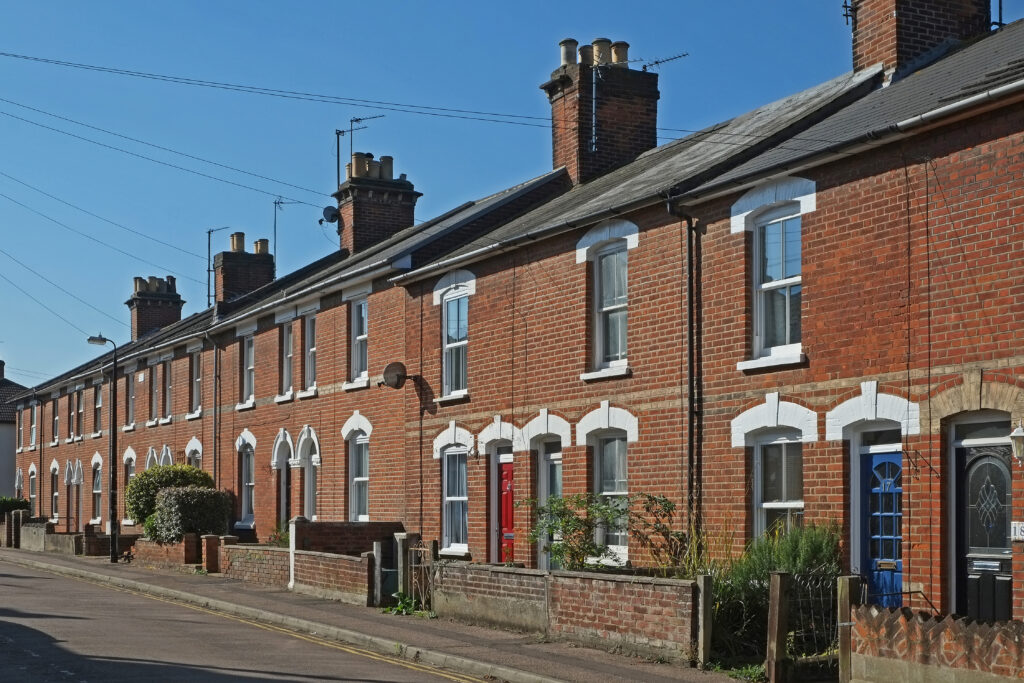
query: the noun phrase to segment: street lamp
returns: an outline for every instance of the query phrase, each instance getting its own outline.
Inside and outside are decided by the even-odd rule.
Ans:
[[[1013,430],[1009,436],[1011,443],[1013,455],[1020,465],[1024,459],[1024,421],[1019,421],[1017,427]]]
[[[109,445],[108,459],[109,479],[108,512],[110,531],[110,563],[118,563],[119,537],[119,523],[117,517],[117,468],[116,463],[118,426],[116,422],[117,412],[117,345],[111,340],[99,335],[88,337],[89,344],[100,345],[111,344],[113,348],[112,366],[110,376],[110,389]]]

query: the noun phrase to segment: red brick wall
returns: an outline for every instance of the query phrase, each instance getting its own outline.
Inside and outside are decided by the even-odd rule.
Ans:
[[[259,584],[277,587],[286,587],[289,582],[289,552],[287,548],[241,545],[221,545],[219,551],[220,572],[225,576]]]
[[[294,542],[296,549],[346,555],[356,555],[373,550],[374,541],[393,542],[395,533],[404,531],[403,525],[398,522],[318,522],[316,523],[296,523]]]
[[[1017,621],[983,624],[952,616],[938,617],[908,609],[887,609],[861,605],[852,610],[852,629],[853,677],[857,680],[874,681],[952,679],[957,677],[952,671],[985,673],[1012,679],[1024,678],[1024,623]]]
[[[134,561],[141,565],[162,566],[179,566],[185,564],[197,564],[201,562],[201,553],[200,538],[198,534],[186,534],[181,542],[170,544],[161,544],[151,540],[143,538],[137,540],[134,547]]]
[[[372,554],[365,554],[359,557],[304,551],[295,551],[295,583],[298,590],[307,589],[325,592],[329,595],[358,604],[372,605],[374,564]]]
[[[584,573],[552,572],[460,563],[444,563],[435,568],[434,607],[438,614],[472,622],[481,622],[522,630],[539,630],[553,637],[596,646],[686,661],[693,657],[697,632],[697,587],[694,581]]]

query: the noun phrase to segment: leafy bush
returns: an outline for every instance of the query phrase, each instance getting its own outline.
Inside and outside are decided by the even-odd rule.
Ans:
[[[525,505],[534,506],[534,521],[530,533],[530,543],[544,542],[544,551],[550,552],[552,562],[569,571],[576,571],[588,568],[601,568],[604,561],[614,560],[616,556],[603,541],[604,535],[602,531],[626,523],[628,499],[610,499],[591,493],[558,497],[550,497],[545,505],[537,505],[535,500],[521,501]]]
[[[12,511],[19,510],[29,510],[30,505],[28,500],[21,498],[17,498],[2,496],[0,496],[0,514],[5,514]]]
[[[838,527],[834,523],[827,526],[796,527],[787,532],[776,530],[752,541],[741,556],[723,565],[712,565],[714,591],[713,648],[720,657],[764,657],[767,638],[766,632],[769,598],[770,574],[774,571],[782,571],[794,574],[838,577],[841,567]]]
[[[168,465],[153,467],[138,474],[129,481],[126,491],[126,505],[128,516],[135,520],[146,520],[155,512],[157,494],[162,489],[169,487],[193,486],[213,489],[214,485],[212,477],[201,469],[188,465]]]
[[[228,516],[230,511],[230,499],[225,492],[196,486],[162,488],[157,495],[155,512],[146,522],[145,527],[147,536],[161,543],[172,543],[180,541],[185,533],[209,533],[222,534],[226,532]]]

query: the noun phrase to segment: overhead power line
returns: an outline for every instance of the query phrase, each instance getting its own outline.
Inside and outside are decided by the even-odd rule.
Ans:
[[[65,317],[51,308],[1,273],[0,278],[5,281],[24,295],[80,333],[87,336],[90,334],[73,323]]]
[[[67,295],[73,298],[77,301],[106,317],[126,327],[131,327],[121,319],[114,316],[98,308],[60,285],[13,256],[6,251],[0,248],[0,254],[2,254],[22,267]]]
[[[66,205],[90,216],[126,231],[183,253],[196,257],[205,261],[206,257],[200,254],[187,250],[172,243],[164,241],[140,231],[106,218],[58,197],[0,170],[0,175],[37,192],[49,198]]]
[[[144,155],[119,147],[105,143],[54,127],[37,122],[0,110],[1,115],[80,140],[108,149],[120,152],[138,158],[171,168],[230,185],[273,197],[280,197],[318,209],[318,205],[290,197],[284,197],[278,193],[264,190],[192,169]]]
[[[138,256],[72,227],[5,194],[0,193],[1,197],[69,231],[79,235],[142,263],[159,269],[164,272],[170,273],[199,284],[205,284],[205,282],[142,258]]]
[[[304,191],[315,195],[322,196],[323,192],[297,185],[271,177],[252,172],[177,150],[86,123],[37,108],[0,97],[0,101],[25,109],[126,140],[198,161],[228,170]]]

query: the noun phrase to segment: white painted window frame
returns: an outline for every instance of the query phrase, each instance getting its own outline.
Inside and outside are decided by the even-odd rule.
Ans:
[[[50,519],[56,521],[60,519],[59,486],[61,482],[60,477],[60,468],[55,458],[51,463],[50,468],[51,502]]]
[[[102,384],[96,384],[93,388],[93,436],[99,436],[102,432],[102,421],[103,395]]]
[[[751,269],[753,294],[754,359],[770,358],[778,360],[784,358],[799,358],[802,352],[802,340],[774,346],[767,346],[765,340],[765,331],[766,319],[764,302],[767,292],[785,289],[794,286],[802,286],[802,261],[799,275],[764,283],[760,267],[763,255],[760,236],[763,230],[771,225],[784,223],[795,219],[801,221],[799,203],[788,203],[778,207],[774,207],[758,215],[753,232],[753,264]],[[786,316],[787,339],[791,333],[788,316]],[[802,221],[799,225],[802,240],[803,232]],[[785,244],[784,238],[782,248],[784,254]]]
[[[125,516],[122,520],[123,525],[131,526],[135,524],[134,520],[127,516],[127,491],[130,484],[136,473],[136,466],[137,458],[134,450],[129,447],[124,453],[122,459],[124,478],[122,485],[123,489],[125,512]]]
[[[93,515],[90,519],[90,524],[99,524],[102,520],[102,458],[97,462],[98,453],[93,459],[91,466],[92,482],[92,508]]]
[[[460,444],[454,444],[444,449],[441,456],[442,464],[442,500],[443,506],[442,551],[451,554],[469,554],[468,540],[469,523],[468,525],[469,503],[468,478],[469,458],[469,448]],[[465,495],[451,495],[448,489],[448,472],[451,458],[460,458],[464,460],[466,476],[462,484],[465,491]],[[466,537],[459,542],[452,541],[453,518],[452,503],[464,503],[462,525],[466,530]]]
[[[51,410],[51,435],[52,439],[50,443],[51,446],[55,446],[59,445],[60,433],[59,406],[59,398],[55,397],[50,400]]]
[[[282,323],[279,334],[280,352],[280,376],[278,397],[284,399],[293,397],[294,388],[294,332],[292,319]]]
[[[593,368],[598,371],[616,368],[625,368],[629,366],[628,355],[628,307],[628,291],[629,287],[628,272],[628,248],[625,239],[618,239],[604,245],[594,252],[592,268],[593,285],[593,319],[592,323],[594,356],[592,360]],[[614,304],[607,307],[602,306],[602,285],[604,269],[601,262],[604,257],[620,253],[625,256],[626,282],[627,295],[625,303]],[[608,324],[608,314],[625,310],[627,319],[627,336],[626,347],[619,358],[605,358],[609,350],[604,347]]]
[[[758,434],[753,441],[754,450],[752,500],[753,506],[754,538],[758,538],[767,531],[766,524],[767,509],[776,510],[798,511],[802,514],[804,507],[804,493],[803,478],[801,478],[800,499],[791,498],[784,501],[764,502],[763,497],[763,466],[764,450],[766,446],[783,445],[783,464],[788,454],[787,445],[799,446],[801,451],[801,472],[803,465],[802,440],[799,433],[794,429],[783,429],[777,431]],[[785,482],[784,471],[782,477]]]
[[[126,413],[125,428],[134,428],[135,422],[136,396],[137,373],[134,369],[126,373]]]
[[[36,445],[37,441],[38,415],[39,403],[33,402],[30,407],[30,419],[29,430],[30,434],[29,445],[30,449],[34,449]]]
[[[369,309],[368,304],[368,298],[365,297],[351,301],[351,314],[350,318],[351,340],[350,350],[351,356],[351,377],[353,381],[368,378],[368,367],[369,363],[368,348]],[[357,325],[361,319],[362,326]]]
[[[465,287],[453,287],[445,293],[442,303],[442,383],[443,397],[460,397],[468,394],[468,356],[469,328],[468,320],[469,312],[469,294]],[[449,316],[449,304],[462,305],[458,302],[465,301],[466,330],[465,338],[449,344],[447,332]],[[452,384],[453,362],[450,358],[450,353],[460,348],[464,350],[462,354],[461,372],[464,379],[464,386],[455,389]]]
[[[311,391],[316,389],[317,385],[317,344],[316,335],[317,331],[316,314],[310,314],[305,317],[303,321],[304,328],[303,341],[304,353],[303,382],[305,391]]]
[[[350,502],[349,517],[350,521],[362,522],[370,521],[369,508],[369,485],[370,481],[369,470],[369,437],[361,431],[357,431],[346,439],[349,450],[349,498]],[[366,511],[359,511],[356,506],[356,489],[361,486],[365,489],[366,497]],[[366,471],[364,476],[355,476],[356,464],[362,450],[365,450],[366,458]]]
[[[30,513],[30,517],[36,517],[37,507],[36,509],[38,485],[38,478],[34,463],[29,467],[29,491]]]
[[[241,476],[241,517],[236,527],[253,527],[255,520],[255,453],[253,447],[246,442],[239,451],[239,469]]]
[[[593,469],[594,478],[592,484],[592,490],[600,497],[609,503],[613,499],[626,500],[629,494],[628,477],[629,468],[628,461],[628,439],[626,433],[621,430],[603,430],[592,435],[594,464]],[[602,479],[601,474],[603,462],[605,455],[605,445],[612,441],[621,442],[623,450],[621,457],[625,460],[626,478],[626,489],[607,491],[602,489]],[[626,543],[607,543],[608,547],[617,559],[616,563],[624,563],[624,558],[628,557],[628,529],[621,531],[619,535],[625,536]],[[599,537],[604,533],[604,540],[608,540],[609,532],[604,529],[599,529],[598,533]]]
[[[195,350],[189,353],[190,386],[189,401],[189,411],[185,418],[192,419],[200,416],[202,412],[202,350]]]
[[[75,392],[76,400],[76,426],[75,439],[80,440],[84,433],[84,387],[78,387]]]

